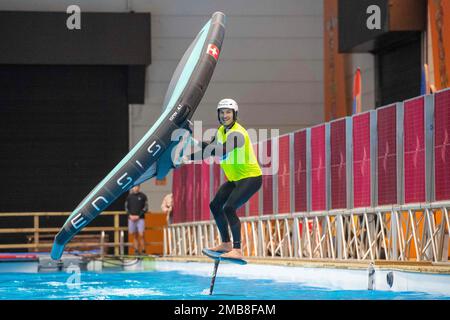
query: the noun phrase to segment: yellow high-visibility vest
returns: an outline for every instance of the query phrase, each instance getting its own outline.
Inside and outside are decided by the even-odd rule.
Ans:
[[[245,178],[261,176],[262,172],[256,157],[248,134],[245,128],[236,122],[225,134],[225,128],[222,124],[219,128],[216,135],[216,141],[220,144],[224,144],[227,140],[228,136],[234,132],[240,132],[244,137],[245,141],[243,146],[236,148],[227,155],[228,156],[220,158],[220,165],[229,181],[238,181]]]

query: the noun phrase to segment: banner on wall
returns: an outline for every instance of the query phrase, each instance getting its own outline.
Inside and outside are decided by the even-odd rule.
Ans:
[[[431,94],[429,93],[434,93],[433,88],[430,83],[429,76],[429,69],[428,64],[424,64],[422,68],[421,82],[421,86],[420,93],[422,95]]]
[[[450,67],[450,38],[448,35],[450,31],[450,1],[446,0],[428,0],[428,11],[429,11],[432,47],[433,58],[434,76],[436,90],[440,90],[449,87],[450,83],[449,77]]]
[[[353,88],[353,101],[352,114],[362,113],[361,93],[362,89],[362,83],[360,67],[359,69],[358,67],[354,75]]]
[[[158,186],[166,186],[167,184],[167,177],[165,177],[161,179],[155,179],[155,185]]]
[[[324,109],[325,121],[328,121],[346,116],[348,115],[346,101],[345,78],[345,72],[344,68],[345,64],[345,55],[338,52],[339,48],[338,29],[338,0],[324,0],[324,99]]]

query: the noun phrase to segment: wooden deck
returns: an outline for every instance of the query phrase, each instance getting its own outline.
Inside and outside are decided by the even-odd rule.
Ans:
[[[295,267],[318,268],[347,269],[367,269],[371,261],[356,261],[317,260],[306,260],[277,258],[255,258],[249,257],[245,259],[250,263],[254,264],[290,266]],[[375,260],[374,263],[375,268],[394,270],[409,272],[433,273],[440,274],[450,274],[450,263],[417,262],[416,261],[404,262],[389,261],[379,260]],[[212,262],[212,260],[206,257],[180,256],[175,257],[160,257],[155,259],[158,261],[191,262]]]

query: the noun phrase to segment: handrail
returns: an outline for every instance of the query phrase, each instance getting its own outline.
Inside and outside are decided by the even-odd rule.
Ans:
[[[250,257],[276,257],[298,259],[329,259],[337,261],[350,260],[384,260],[405,262],[413,260],[417,262],[429,261],[435,263],[448,263],[450,256],[450,202],[429,203],[428,208],[422,204],[404,206],[371,208],[373,210],[336,210],[311,213],[296,213],[246,217],[241,218],[241,245],[244,255]],[[203,248],[219,244],[219,235],[214,220],[170,224],[164,231],[164,252],[166,256],[200,256]]]
[[[14,217],[33,216],[68,216],[73,213],[71,212],[0,212],[0,217]],[[127,213],[124,211],[106,211],[101,213],[101,216],[110,215],[124,215]]]
[[[5,233],[28,233],[39,232],[44,233],[57,232],[61,229],[57,228],[0,228],[0,234]],[[113,231],[126,231],[128,227],[86,227],[80,232],[84,232]]]
[[[33,228],[0,228],[0,234],[15,233],[33,233],[33,243],[7,244],[0,244],[0,249],[33,249],[50,248],[53,243],[40,243],[39,240],[42,233],[56,233],[61,229],[57,228],[41,228],[39,225],[39,217],[69,216],[73,212],[4,212],[0,214],[0,218],[11,217],[28,217],[33,218]],[[120,243],[119,232],[128,230],[126,226],[120,226],[119,216],[128,214],[124,211],[107,211],[102,213],[103,216],[113,216],[113,226],[107,226],[87,227],[81,230],[80,233],[95,232],[105,232],[107,231],[114,232],[114,241],[110,242],[93,242],[71,241],[66,247],[70,248],[83,246],[84,247],[95,247],[100,246],[109,247],[113,247],[115,256],[119,254],[119,249],[121,245],[131,246],[131,243]]]

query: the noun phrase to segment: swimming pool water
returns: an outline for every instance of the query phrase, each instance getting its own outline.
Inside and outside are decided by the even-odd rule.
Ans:
[[[148,271],[144,272],[80,272],[80,287],[65,283],[71,274],[62,272],[54,273],[0,273],[0,300],[39,300],[44,299],[69,300],[73,299],[80,300],[129,300],[160,299],[169,300],[173,299],[188,300],[212,300],[216,299],[227,300],[241,300],[245,299],[252,300],[352,300],[356,299],[363,300],[418,300],[441,299],[449,300],[450,297],[416,292],[369,291],[365,290],[349,291],[310,287],[297,283],[289,283],[270,280],[248,280],[231,277],[217,277],[213,296],[209,295],[210,276],[187,275],[176,271]]]

